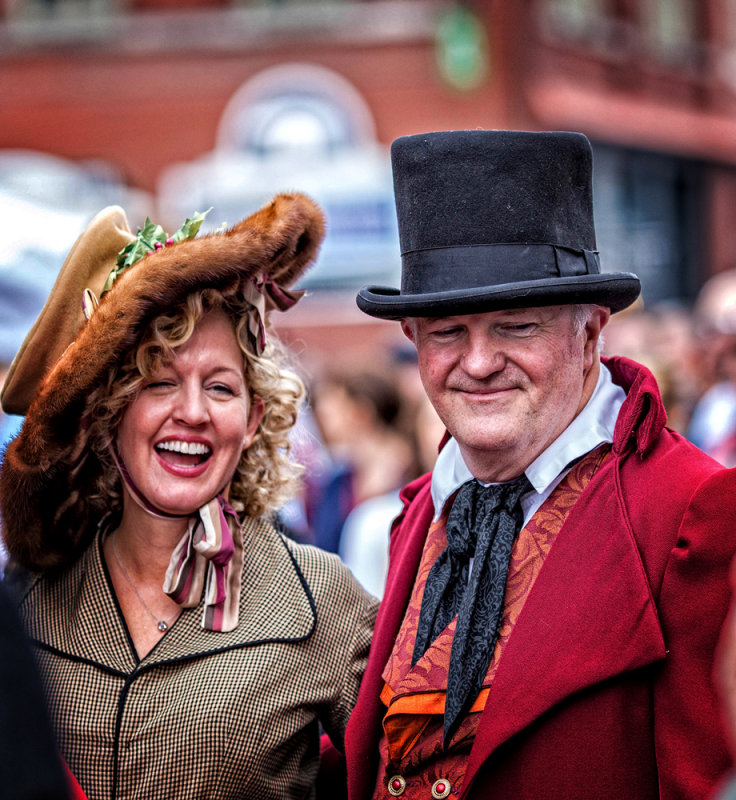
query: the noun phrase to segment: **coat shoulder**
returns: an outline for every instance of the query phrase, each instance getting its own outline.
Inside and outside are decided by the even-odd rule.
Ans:
[[[318,608],[323,605],[328,605],[334,608],[342,605],[368,608],[377,604],[377,600],[364,589],[347,566],[341,560],[339,556],[312,545],[298,543],[284,536],[286,546],[302,574]]]

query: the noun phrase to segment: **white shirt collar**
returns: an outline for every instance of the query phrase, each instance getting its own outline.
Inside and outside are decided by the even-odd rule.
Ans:
[[[597,384],[587,404],[564,431],[524,471],[537,493],[536,501],[526,507],[533,513],[562,478],[570,464],[603,442],[612,442],[615,424],[621,407],[626,397],[624,390],[613,382],[610,371],[601,362]],[[440,515],[447,500],[462,484],[474,477],[465,463],[456,440],[450,438],[438,456],[432,473],[431,492],[436,518]]]

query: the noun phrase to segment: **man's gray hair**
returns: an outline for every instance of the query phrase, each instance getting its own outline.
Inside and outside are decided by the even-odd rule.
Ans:
[[[594,310],[600,306],[594,304],[576,304],[572,306],[572,317],[573,331],[576,336],[582,333],[585,327],[591,318]],[[598,340],[598,350],[601,350],[603,342],[602,333]]]

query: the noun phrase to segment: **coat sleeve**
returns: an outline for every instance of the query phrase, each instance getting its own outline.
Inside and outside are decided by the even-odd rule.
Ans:
[[[316,787],[317,797],[332,800],[339,800],[347,797],[345,758],[343,754],[345,730],[356,701],[367,662],[379,601],[366,592],[345,566],[338,562],[335,579],[328,588],[329,604],[321,610],[322,604],[317,600],[319,651],[332,662],[326,665],[331,683],[329,698],[320,717],[325,732],[321,738],[320,768]]]
[[[347,575],[345,580],[348,585],[344,596],[335,598],[335,615],[332,620],[335,627],[335,633],[341,643],[332,648],[336,658],[335,692],[322,717],[322,723],[325,731],[337,749],[343,752],[345,729],[356,702],[367,662],[379,601],[364,590],[346,567],[342,567]]]
[[[677,541],[666,564],[658,604],[667,652],[667,659],[660,675],[655,681],[653,694],[656,756],[660,785],[660,797],[664,800],[698,799],[708,797],[712,788],[731,764],[720,705],[713,678],[714,653],[729,604],[729,565],[736,549],[736,470],[722,470],[706,479],[695,491],[682,518]]]

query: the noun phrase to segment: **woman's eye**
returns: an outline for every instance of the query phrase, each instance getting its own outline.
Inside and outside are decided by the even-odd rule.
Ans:
[[[231,387],[223,384],[213,384],[208,388],[218,394],[230,395],[231,397],[234,393]]]
[[[144,389],[161,389],[171,387],[175,385],[172,381],[161,380],[159,381],[152,381],[148,383],[144,386]]]

